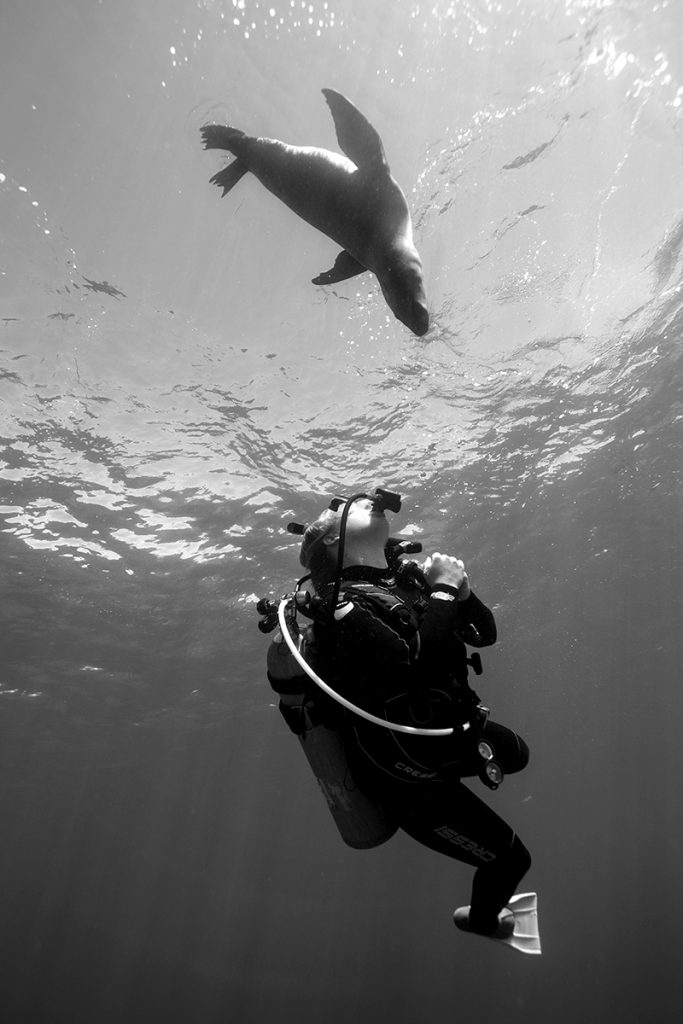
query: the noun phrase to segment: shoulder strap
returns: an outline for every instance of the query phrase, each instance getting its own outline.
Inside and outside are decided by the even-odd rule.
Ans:
[[[361,581],[342,582],[340,596],[347,601],[367,610],[407,641],[413,639],[419,628],[419,616],[415,614],[407,602],[391,591],[375,584]]]

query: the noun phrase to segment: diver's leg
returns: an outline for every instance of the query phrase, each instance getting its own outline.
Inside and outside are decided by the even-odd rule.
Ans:
[[[411,787],[412,792],[400,820],[400,826],[410,836],[429,848],[475,867],[469,922],[473,930],[490,934],[497,926],[499,913],[507,903],[531,865],[530,855],[511,827],[463,784],[428,783]]]
[[[529,763],[529,749],[525,741],[511,729],[489,720],[473,739],[477,741],[462,745],[462,756],[447,767],[461,778],[467,778],[480,775],[482,767],[482,760],[477,750],[476,744],[481,738],[491,745],[495,761],[499,764],[506,776],[523,770]]]
[[[527,767],[529,760],[529,748],[525,741],[514,731],[493,721],[488,721],[482,731],[482,738],[492,745],[495,759],[501,766],[506,775],[515,773],[523,770]]]
[[[515,833],[508,851],[495,862],[478,867],[473,880],[469,920],[470,927],[475,931],[485,934],[493,932],[498,924],[498,914],[505,907],[516,890],[519,883],[531,866],[531,855]]]

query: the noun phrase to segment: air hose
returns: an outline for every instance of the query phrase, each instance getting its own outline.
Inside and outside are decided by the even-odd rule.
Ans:
[[[427,729],[395,723],[382,719],[359,707],[340,695],[321,679],[306,661],[298,649],[291,635],[285,615],[285,611],[290,602],[290,598],[283,598],[278,607],[278,619],[282,635],[289,649],[296,661],[313,682],[329,696],[348,710],[374,724],[390,730],[414,735],[429,736],[444,736],[453,735],[456,730],[452,727],[437,729]],[[470,727],[468,722],[461,727],[465,730]]]

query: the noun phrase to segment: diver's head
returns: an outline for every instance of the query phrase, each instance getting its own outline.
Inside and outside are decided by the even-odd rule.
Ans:
[[[387,563],[384,551],[389,537],[389,526],[385,513],[386,508],[396,508],[396,503],[387,502],[384,496],[387,492],[378,492],[374,495],[363,495],[355,497],[350,503],[342,499],[335,499],[327,509],[305,529],[300,551],[300,563],[310,572],[314,588],[318,591],[334,579],[338,564],[341,533],[344,524],[343,551],[343,566],[362,565],[385,568]]]
[[[307,526],[303,535],[299,556],[300,563],[310,574],[313,585],[318,592],[333,579],[335,573],[337,548],[341,521],[341,511],[334,511],[328,508],[323,511],[314,522]],[[330,550],[334,544],[334,555]]]

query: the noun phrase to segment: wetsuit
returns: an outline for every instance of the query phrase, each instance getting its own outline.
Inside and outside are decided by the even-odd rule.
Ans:
[[[418,737],[387,730],[352,715],[348,721],[348,761],[358,788],[391,807],[402,829],[423,845],[476,867],[471,903],[470,926],[482,932],[494,930],[497,916],[530,866],[529,854],[512,829],[460,780],[479,775],[483,764],[476,742],[485,738],[494,749],[496,759],[507,775],[525,768],[529,751],[523,740],[508,728],[487,720],[468,681],[468,646],[485,647],[497,640],[493,613],[474,595],[457,602],[455,588],[439,584],[430,589],[422,573],[410,564],[394,575],[388,570],[353,567],[344,572],[338,609],[332,621],[329,603],[331,588],[323,594],[322,610],[316,618],[311,652],[318,673],[345,697],[374,714],[392,721],[426,728],[457,727],[454,735],[446,737]]]

